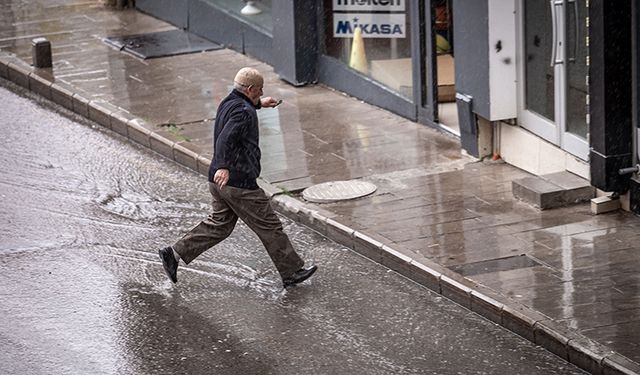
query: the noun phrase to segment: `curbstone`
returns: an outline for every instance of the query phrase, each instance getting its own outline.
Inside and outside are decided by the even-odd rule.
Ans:
[[[111,129],[111,114],[113,111],[111,110],[102,102],[91,101],[88,105],[88,118],[106,128]]]
[[[502,312],[505,304],[499,301],[499,295],[493,291],[487,288],[477,287],[471,291],[471,310],[488,319],[494,322],[494,323],[502,325]]]
[[[112,112],[110,116],[110,128],[115,132],[127,138],[127,133],[128,123],[133,117],[129,113],[125,112]]]
[[[411,269],[410,266],[412,259],[408,256],[395,249],[390,247],[384,244],[380,249],[381,255],[381,264],[398,273],[406,277],[410,273]]]
[[[535,342],[534,331],[535,324],[539,321],[550,319],[548,317],[521,305],[510,304],[504,306],[502,310],[502,325],[509,330],[523,337],[532,342]]]
[[[370,259],[376,262],[381,263],[382,259],[382,249],[383,243],[376,240],[369,236],[358,231],[354,231],[354,250],[361,255]]]
[[[354,230],[330,218],[326,219],[326,232],[328,237],[341,244],[351,249],[354,249]]]
[[[274,196],[282,193],[282,190],[258,177],[257,182],[259,187],[264,191],[266,195],[270,198],[274,197]]]
[[[452,276],[454,275],[447,275],[443,274],[440,279],[441,294],[446,297],[468,309],[471,309],[471,295],[472,287],[465,285],[465,282],[461,280],[455,280]]]
[[[173,146],[176,142],[171,141],[155,132],[151,132],[149,137],[150,147],[152,150],[174,161],[173,154]]]
[[[26,67],[18,62],[13,61],[8,64],[7,69],[7,78],[12,82],[24,88],[29,89],[29,76],[32,70]]]
[[[140,119],[136,118],[129,121],[127,131],[127,137],[131,140],[137,143],[146,147],[150,148],[150,137],[151,131],[144,126],[145,122]]]
[[[422,285],[438,293],[438,294],[442,294],[442,291],[440,281],[442,274],[415,260],[412,260],[409,265],[410,272],[407,277],[421,285]]]
[[[312,209],[309,208],[303,205],[299,208],[298,217],[299,223],[300,223],[310,228],[314,227],[313,226],[313,222]]]
[[[211,159],[206,157],[202,155],[198,155],[197,158],[197,166],[196,171],[202,175],[209,177],[208,176],[211,161]]]
[[[12,57],[4,55],[0,55],[0,77],[5,79],[9,79],[8,76],[8,66],[10,62],[14,60]]]
[[[175,161],[188,168],[192,170],[197,171],[197,154],[191,150],[176,142],[173,147],[173,157]]]
[[[602,375],[602,362],[609,351],[602,345],[597,343],[594,341],[583,336],[581,336],[575,339],[571,339],[568,344],[568,352],[569,362],[594,375]]]
[[[577,339],[578,335],[569,331],[554,320],[550,319],[536,322],[534,326],[534,342],[562,358],[568,361],[569,360],[568,353],[568,344],[571,339]]]
[[[602,375],[640,375],[640,365],[617,353],[613,353],[605,357],[602,362]]]
[[[312,224],[313,224],[312,228],[317,231],[324,236],[327,236],[327,223],[328,217],[323,215],[321,212],[317,211],[313,211],[311,212],[312,220]]]
[[[51,100],[67,109],[75,112],[73,106],[73,92],[63,85],[59,83],[55,82],[50,85],[51,95]]]
[[[49,100],[52,100],[51,86],[53,82],[50,80],[44,78],[34,72],[29,74],[29,90]]]
[[[74,112],[86,118],[90,118],[89,115],[89,100],[76,93],[71,95],[72,108]]]

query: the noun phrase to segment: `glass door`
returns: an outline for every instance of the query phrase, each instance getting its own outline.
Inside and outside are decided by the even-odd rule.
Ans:
[[[520,32],[522,43],[521,49],[522,57],[520,67],[521,88],[519,117],[523,127],[572,154],[586,160],[588,159],[588,48],[587,38],[588,12],[588,0],[521,0],[520,6],[521,14]]]

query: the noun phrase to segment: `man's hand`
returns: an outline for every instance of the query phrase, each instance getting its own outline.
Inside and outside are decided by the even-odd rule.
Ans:
[[[265,97],[260,99],[262,108],[273,108],[280,104],[282,102],[270,97]]]
[[[221,190],[227,183],[229,179],[229,171],[226,169],[218,169],[215,174],[214,177],[214,183],[218,185]]]

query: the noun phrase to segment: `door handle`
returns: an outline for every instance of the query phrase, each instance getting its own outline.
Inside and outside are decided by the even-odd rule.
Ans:
[[[558,33],[558,27],[557,22],[558,24],[557,16],[556,7],[563,6],[563,0],[550,0],[550,6],[552,22],[552,49],[550,66],[552,67],[563,62],[563,61],[557,58]]]
[[[568,3],[573,3],[575,22],[575,35],[574,39],[573,52],[572,56],[569,57],[568,61],[572,63],[576,61],[577,55],[578,44],[579,32],[579,19],[578,0],[568,0]]]

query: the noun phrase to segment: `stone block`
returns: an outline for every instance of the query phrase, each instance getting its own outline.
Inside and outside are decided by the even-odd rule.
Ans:
[[[51,88],[52,82],[32,73],[29,76],[29,90],[47,99],[51,100]]]
[[[601,364],[602,370],[602,375],[640,375],[640,365],[637,363],[619,354],[615,353],[614,354],[610,354],[605,357]]]
[[[488,319],[498,324],[502,324],[502,311],[505,305],[497,300],[497,295],[491,291],[486,289],[480,290],[476,289],[471,291],[471,310]]]
[[[73,111],[78,114],[86,118],[89,118],[89,100],[83,96],[76,93],[72,95],[72,99]]]
[[[569,353],[568,344],[570,339],[574,338],[570,333],[556,322],[552,320],[544,320],[535,323],[534,328],[534,342],[562,358],[568,361],[568,351]]]
[[[211,159],[202,155],[199,155],[197,159],[197,170],[200,174],[208,177],[209,170],[211,161]]]
[[[442,275],[440,278],[440,286],[442,295],[448,298],[466,308],[469,309],[471,308],[471,294],[472,288],[461,280],[456,280],[449,275]]]
[[[73,93],[69,88],[64,85],[55,82],[50,86],[51,92],[51,100],[56,103],[68,109],[69,110],[73,111]]]
[[[326,236],[338,243],[343,245],[351,249],[354,249],[354,230],[332,219],[327,219],[327,231]]]
[[[144,121],[137,119],[133,119],[128,122],[127,137],[133,141],[142,145],[146,147],[150,147],[150,137],[151,131],[145,127]]]
[[[110,129],[111,125],[111,115],[112,111],[104,104],[106,103],[91,101],[88,106],[88,111],[89,119],[97,123],[102,126]]]
[[[376,262],[380,263],[382,259],[381,254],[382,250],[381,249],[383,245],[382,243],[363,233],[356,231],[354,234],[354,250],[358,253]]]
[[[8,68],[7,74],[7,78],[12,82],[29,90],[29,74],[33,71],[21,63],[16,61],[9,63]]]
[[[535,324],[539,321],[547,319],[549,318],[528,308],[514,303],[509,303],[504,306],[502,310],[502,325],[509,330],[523,337],[532,342],[535,340],[534,331]]]
[[[591,210],[592,214],[596,215],[613,211],[617,210],[621,208],[621,203],[620,199],[613,199],[609,196],[603,196],[591,199]]]
[[[539,208],[543,210],[570,205],[586,201],[592,198],[595,193],[595,189],[590,185],[588,181],[566,171],[542,176],[532,177],[527,177],[512,181],[512,191],[514,197]]]
[[[13,59],[9,57],[5,56],[0,56],[0,77],[6,79],[8,79],[8,66],[9,64]]]
[[[411,265],[412,258],[404,254],[397,250],[386,245],[383,245],[380,250],[381,252],[381,264],[394,271],[408,278],[408,275],[412,269]]]
[[[113,112],[110,117],[111,121],[110,126],[111,130],[127,138],[128,130],[128,122],[133,118],[129,114],[120,112]]]
[[[172,160],[173,160],[173,148],[174,142],[169,140],[154,132],[151,132],[149,138],[150,144],[150,148],[154,151]]]
[[[602,369],[601,364],[606,354],[608,354],[608,350],[603,346],[583,336],[570,340],[568,344],[568,352],[569,362],[585,370],[591,374],[598,375],[602,374]]]
[[[440,294],[442,293],[440,282],[441,273],[436,271],[416,260],[412,260],[409,266],[410,273],[406,276],[417,283],[426,287]]]
[[[197,155],[192,151],[179,144],[174,144],[173,152],[174,160],[180,164],[183,165],[192,170],[197,171]]]

